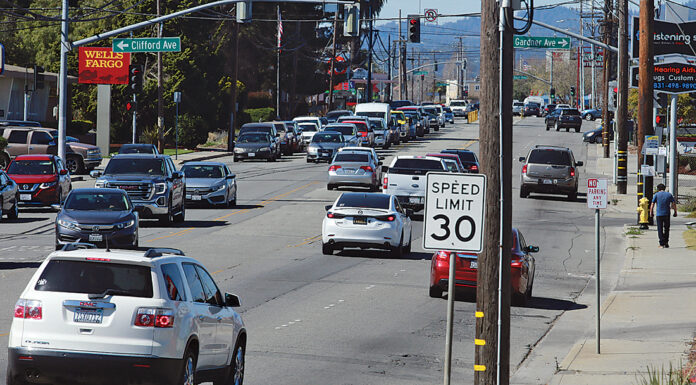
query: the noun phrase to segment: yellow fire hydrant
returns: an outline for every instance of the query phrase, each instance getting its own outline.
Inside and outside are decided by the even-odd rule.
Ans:
[[[648,229],[649,217],[649,209],[650,203],[647,198],[644,197],[639,200],[639,204],[637,208],[637,212],[639,213],[640,218],[639,222],[640,226],[640,229]]]

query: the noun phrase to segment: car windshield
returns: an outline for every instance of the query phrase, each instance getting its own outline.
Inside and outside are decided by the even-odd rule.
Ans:
[[[525,107],[530,108],[539,108],[539,104],[535,103],[527,103],[525,106]]]
[[[452,113],[451,109],[447,107],[445,107],[443,108],[446,113]]]
[[[299,124],[300,129],[304,132],[316,132],[317,130],[317,128],[315,124]]]
[[[339,134],[335,133],[316,133],[312,138],[312,142],[315,143],[340,143],[342,142],[341,138],[343,137]]]
[[[523,106],[524,104],[520,102],[517,102],[513,103],[513,106]]]
[[[335,156],[334,162],[356,162],[367,163],[370,157],[366,154],[341,153],[340,153]]]
[[[381,119],[377,120],[370,120],[371,127],[374,129],[380,129],[380,130],[385,128],[384,125],[384,121]]]
[[[326,132],[336,132],[340,133],[344,135],[354,135],[354,127],[350,126],[327,126],[325,129]]]
[[[16,175],[52,175],[56,174],[55,166],[52,160],[16,160],[11,163],[7,171],[7,174]]]
[[[359,116],[363,116],[377,118],[383,118],[385,113],[377,111],[375,112],[368,111],[364,111],[362,112],[357,112],[356,115]]]
[[[365,194],[347,193],[342,195],[336,203],[334,207],[339,208],[349,208],[347,207],[362,208],[389,209],[390,203],[390,196],[383,194]]]
[[[155,153],[152,146],[151,145],[147,146],[135,145],[137,146],[129,145],[123,145],[119,151],[119,154],[123,154],[144,153],[153,154]]]
[[[570,166],[571,162],[569,154],[567,151],[562,151],[550,149],[538,149],[532,151],[529,156],[528,163],[544,164],[561,165]]]
[[[240,131],[240,135],[244,133],[253,132],[257,132],[266,133],[270,134],[272,131],[271,127],[265,126],[253,126],[249,127],[242,127]]]
[[[213,165],[185,165],[181,168],[187,178],[217,178],[215,179],[222,178],[224,174],[221,166]]]
[[[578,111],[574,109],[567,109],[563,110],[563,115],[570,116],[568,115],[578,116],[580,115],[579,111]]]
[[[267,135],[268,134],[260,133],[251,133],[247,134],[244,134],[239,137],[238,142],[239,143],[268,143],[269,141]]]
[[[454,101],[450,102],[450,107],[455,106],[465,106],[467,105],[466,102],[462,101]]]
[[[113,291],[114,295],[135,297],[152,298],[153,294],[151,268],[147,266],[113,263],[80,261],[74,260],[54,260],[48,262],[36,283],[34,290],[39,291],[91,294],[99,294],[104,293],[109,289]]]
[[[427,113],[432,114],[434,115],[438,113],[438,110],[434,108],[424,108],[424,109]]]
[[[350,115],[350,112],[346,111],[331,111],[326,114],[326,118],[336,118],[347,115]]]
[[[125,194],[118,191],[110,192],[85,192],[73,191],[68,197],[64,205],[64,209],[70,210],[101,211],[126,211],[131,209]]]
[[[153,158],[112,158],[109,162],[104,172],[105,175],[132,174],[143,174],[160,176],[165,174],[165,165],[163,159]]]

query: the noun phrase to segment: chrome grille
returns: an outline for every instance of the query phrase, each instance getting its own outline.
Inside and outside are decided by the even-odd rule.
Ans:
[[[202,188],[187,187],[186,190],[186,194],[191,195],[191,194],[200,195],[204,195],[209,193],[213,190],[209,188],[200,187]]]
[[[112,182],[108,183],[106,187],[123,189],[128,194],[131,199],[146,200],[150,198],[152,191],[152,184],[132,183],[128,183]]]

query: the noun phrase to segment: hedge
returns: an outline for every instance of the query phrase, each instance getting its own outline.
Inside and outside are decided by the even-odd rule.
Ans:
[[[244,111],[249,114],[250,118],[250,122],[255,123],[260,121],[262,122],[267,121],[271,121],[276,119],[276,113],[274,108],[266,107],[267,108],[248,109]]]

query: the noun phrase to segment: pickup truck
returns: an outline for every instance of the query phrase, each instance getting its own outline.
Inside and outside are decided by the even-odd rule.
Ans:
[[[386,194],[395,195],[402,207],[410,208],[417,212],[424,208],[426,188],[426,174],[431,171],[447,172],[447,168],[443,159],[425,156],[396,156],[389,166],[383,166],[382,170],[383,176],[382,192]]]

